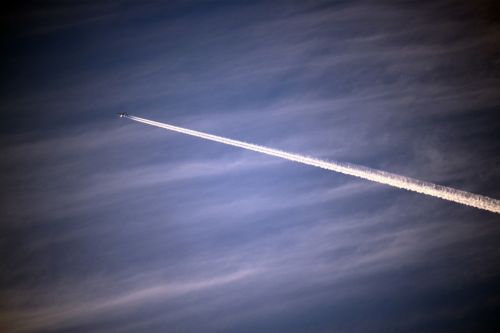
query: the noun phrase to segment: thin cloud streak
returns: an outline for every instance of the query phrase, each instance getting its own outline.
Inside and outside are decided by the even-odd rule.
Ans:
[[[256,268],[243,268],[236,271],[209,278],[199,280],[178,282],[176,281],[163,281],[152,285],[102,299],[97,298],[90,301],[84,301],[50,306],[45,309],[36,309],[31,312],[19,313],[13,312],[9,314],[16,319],[12,321],[17,327],[9,327],[10,332],[31,332],[46,329],[72,326],[76,322],[85,321],[92,317],[103,313],[109,315],[114,311],[125,308],[136,308],[147,303],[159,301],[160,302],[170,301],[188,294],[211,290],[217,288],[223,288],[228,286],[248,279],[259,272]]]
[[[469,206],[490,211],[496,213],[500,213],[500,201],[492,198],[455,189],[395,174],[343,162],[330,162],[277,150],[209,134],[153,121],[138,117],[132,116],[124,116],[130,119],[138,122],[181,133],[246,149],[281,158],[338,172],[384,184],[399,188],[424,194],[455,202]]]

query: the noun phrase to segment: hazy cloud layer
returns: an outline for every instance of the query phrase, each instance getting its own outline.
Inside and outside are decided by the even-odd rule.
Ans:
[[[360,164],[500,198],[498,109],[500,101],[498,7],[487,1],[377,4],[369,2],[232,2],[178,1],[168,5],[112,3],[74,5],[61,3],[7,9],[1,20],[6,52],[2,55],[0,201],[0,330],[7,332],[437,332],[498,331],[500,235],[500,221],[494,214],[300,165],[135,124],[114,116],[118,111],[306,155]]]

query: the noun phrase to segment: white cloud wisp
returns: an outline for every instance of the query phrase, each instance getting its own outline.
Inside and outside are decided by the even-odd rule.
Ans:
[[[231,139],[167,124],[149,120],[139,117],[124,115],[130,119],[142,123],[177,132],[225,144],[273,156],[304,164],[313,166],[349,175],[399,188],[432,196],[500,214],[500,200],[495,199],[480,195],[403,176],[383,171],[343,162],[326,161],[306,156],[295,154]]]

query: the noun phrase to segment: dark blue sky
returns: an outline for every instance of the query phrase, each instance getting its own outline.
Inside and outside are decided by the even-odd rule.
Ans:
[[[1,17],[1,54],[0,127],[0,331],[7,332],[500,332],[500,216],[433,198],[141,125],[115,116],[120,112],[320,158],[352,162],[500,199],[500,24],[500,9],[493,1],[466,2],[452,1],[378,3],[353,1],[176,1],[163,4],[156,2],[50,2],[3,6]]]

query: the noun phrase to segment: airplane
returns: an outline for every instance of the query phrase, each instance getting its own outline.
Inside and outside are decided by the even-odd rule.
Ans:
[[[129,115],[125,112],[120,112],[122,113],[116,113],[121,117],[125,117]]]

